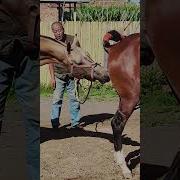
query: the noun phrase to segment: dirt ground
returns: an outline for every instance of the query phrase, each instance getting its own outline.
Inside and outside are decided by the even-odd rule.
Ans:
[[[112,136],[112,132],[110,124],[110,120],[115,112],[118,105],[118,101],[110,102],[87,102],[83,105],[81,105],[81,123],[85,125],[85,130],[77,131],[70,129],[70,119],[67,102],[64,102],[61,117],[61,128],[55,131],[51,129],[50,120],[51,99],[43,98],[41,100],[41,179],[44,180],[119,180],[123,179],[120,169],[114,162]],[[128,122],[123,134],[123,147],[126,158],[134,175],[133,180],[139,180],[140,178],[139,162],[140,136],[140,111],[136,110]]]
[[[41,180],[104,180],[121,180],[122,176],[121,172],[114,162],[113,155],[112,133],[110,124],[110,120],[116,110],[118,102],[88,102],[81,106],[82,119],[81,120],[85,127],[85,131],[72,131],[69,127],[70,119],[66,101],[65,103],[62,112],[61,120],[62,126],[58,131],[53,131],[50,125],[50,118],[49,116],[51,104],[51,100],[44,97],[41,101]],[[11,104],[11,107],[6,110],[0,141],[0,179],[27,179],[26,175],[25,146],[25,138],[24,125],[19,107],[15,104]],[[152,168],[156,171],[165,170],[170,166],[180,146],[180,125],[174,125],[172,126],[167,126],[147,128],[141,128],[141,153],[141,163],[145,163],[144,167],[149,169],[152,175]],[[134,174],[133,180],[140,180],[139,169],[139,144],[140,140],[139,119],[140,110],[136,110],[128,122],[124,132],[123,146],[127,161],[131,163],[131,167]],[[145,180],[148,178],[145,175]],[[150,177],[148,180],[153,180]]]

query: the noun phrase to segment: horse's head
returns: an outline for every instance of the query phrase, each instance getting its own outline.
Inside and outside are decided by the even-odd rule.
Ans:
[[[73,77],[77,77],[80,79],[84,78],[88,80],[94,81],[97,80],[101,82],[101,83],[105,83],[110,81],[108,73],[104,67],[103,67],[99,64],[94,62],[90,56],[89,53],[86,52],[76,44],[79,42],[75,41],[74,42],[72,45],[68,44],[67,47],[66,55],[68,59],[68,60],[71,64],[71,73],[75,76]]]

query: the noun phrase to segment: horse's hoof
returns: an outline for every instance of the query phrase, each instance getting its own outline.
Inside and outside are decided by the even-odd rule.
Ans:
[[[132,179],[133,175],[132,177],[132,174],[130,170],[126,170],[126,172],[124,169],[123,173],[124,179]]]
[[[120,166],[120,167],[122,171],[122,173],[125,179],[132,179],[132,174],[129,168],[127,167],[125,159],[123,153],[123,151],[119,151],[114,153],[115,161],[118,166]]]

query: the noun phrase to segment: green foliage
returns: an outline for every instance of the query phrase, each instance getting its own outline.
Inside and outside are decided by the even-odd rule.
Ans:
[[[40,94],[43,96],[47,97],[52,95],[53,94],[53,90],[51,86],[49,84],[49,86],[42,84],[40,86]]]
[[[93,86],[90,92],[90,98],[93,99],[99,100],[102,101],[111,100],[112,98],[112,100],[118,97],[118,96],[114,88],[113,89],[111,84],[105,84],[103,85],[98,82],[95,82],[93,85]]]
[[[168,125],[169,126],[174,124],[178,125],[179,124],[180,126],[180,107],[176,105],[170,105],[168,106],[162,105],[158,107],[155,104],[154,106],[148,105],[146,107],[142,107],[141,110],[141,117],[140,119],[141,123],[141,127],[149,127],[164,126]]]
[[[150,127],[160,126],[173,124],[179,122],[180,112],[180,108],[175,97],[174,96],[168,84],[164,75],[161,71],[157,64],[153,64],[153,65],[149,67],[141,68],[141,126]]]
[[[157,66],[152,66],[148,68],[147,67],[143,68],[142,66],[141,71],[141,94],[142,96],[150,93],[151,94],[155,92],[156,91],[162,90],[163,88],[163,86],[168,85],[166,79],[164,75],[159,69]]]
[[[172,92],[165,92],[161,90],[157,90],[152,93],[147,94],[141,97],[141,103],[143,108],[147,108],[148,106],[155,107],[158,109],[158,108],[162,106],[166,106],[177,105],[177,101],[174,96]]]
[[[110,84],[105,84],[103,85],[98,82],[94,82],[89,95],[88,99],[92,100],[93,99],[102,101],[106,100],[110,100],[118,97],[116,91],[114,90]],[[52,96],[53,92],[53,90],[50,86],[42,85],[41,86],[41,96],[45,96],[47,97]],[[84,92],[83,96],[85,96],[88,90],[87,88],[86,92]],[[65,91],[65,97],[67,97],[67,93]],[[81,92],[80,95],[82,94]]]
[[[77,9],[77,20],[82,21],[90,21],[88,22],[97,21],[135,21],[139,21],[140,19],[140,8],[138,5],[132,4],[126,4],[128,5],[117,7],[97,7],[87,6],[83,6]]]
[[[168,83],[166,78],[157,64],[158,63],[154,63],[154,64],[148,67],[141,67],[141,103],[146,105],[147,103],[147,106],[158,106],[164,105],[166,106],[171,105],[175,105],[177,104],[177,100],[175,99],[174,95],[171,90]]]

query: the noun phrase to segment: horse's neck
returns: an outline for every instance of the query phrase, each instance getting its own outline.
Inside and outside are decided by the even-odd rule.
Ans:
[[[59,43],[46,38],[43,38],[41,39],[42,41],[41,51],[54,57],[60,61],[64,61],[66,58],[65,50],[65,46],[64,45]]]

